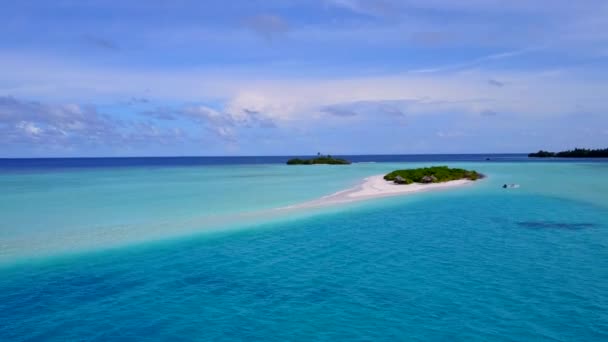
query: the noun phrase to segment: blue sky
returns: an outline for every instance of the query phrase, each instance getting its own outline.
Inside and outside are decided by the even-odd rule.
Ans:
[[[166,1],[28,0],[1,4],[0,23],[0,157],[204,155],[284,155],[313,154],[319,151],[335,154],[526,152],[541,149],[558,150],[577,147],[608,147],[608,5],[607,1],[451,0],[239,0],[210,1],[178,0]]]

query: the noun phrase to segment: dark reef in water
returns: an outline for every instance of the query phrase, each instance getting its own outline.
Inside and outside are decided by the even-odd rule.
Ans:
[[[517,225],[528,228],[545,229],[545,228],[550,229],[560,229],[577,230],[595,227],[597,225],[593,223],[575,223],[561,222],[539,221],[522,221],[517,223]]]

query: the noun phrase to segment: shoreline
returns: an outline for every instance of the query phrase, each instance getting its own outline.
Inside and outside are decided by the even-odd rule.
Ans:
[[[396,184],[392,182],[384,180],[384,175],[375,175],[364,178],[360,184],[354,187],[325,196],[318,199],[280,208],[280,210],[310,208],[361,201],[370,199],[397,196],[434,190],[458,187],[474,183],[474,181],[464,179],[451,181],[440,183],[432,183],[428,184],[416,183],[406,185]]]

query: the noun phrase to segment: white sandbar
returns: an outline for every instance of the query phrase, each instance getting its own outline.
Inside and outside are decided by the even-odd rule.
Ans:
[[[335,204],[346,203],[384,197],[402,195],[432,190],[451,188],[469,184],[474,182],[469,180],[457,180],[446,182],[425,184],[415,183],[406,185],[396,184],[394,182],[384,180],[383,175],[376,175],[365,178],[361,184],[355,187],[345,190],[311,201],[287,207],[282,209],[291,209],[317,207]]]

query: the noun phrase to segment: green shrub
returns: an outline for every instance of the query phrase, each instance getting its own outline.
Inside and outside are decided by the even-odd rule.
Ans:
[[[575,148],[574,150],[570,150],[558,152],[557,153],[540,150],[539,152],[535,153],[531,153],[527,156],[531,157],[535,157],[544,158],[549,157],[572,158],[608,158],[608,148],[604,149],[593,149]]]
[[[384,176],[384,179],[390,181],[394,181],[397,176],[401,176],[405,180],[405,184],[409,184],[414,182],[421,183],[424,176],[434,176],[435,178],[434,183],[446,182],[449,181],[462,179],[475,180],[479,179],[483,176],[475,171],[456,168],[449,168],[446,166],[436,166],[432,167],[413,169],[396,170]]]
[[[544,158],[551,157],[555,157],[555,153],[541,150],[537,151],[539,152],[529,154],[528,157],[537,157]]]
[[[340,165],[347,165],[352,163],[347,160],[339,158],[334,158],[330,156],[320,156],[315,158],[309,159],[302,159],[296,158],[288,160],[287,163],[289,165],[308,165],[319,164]]]

